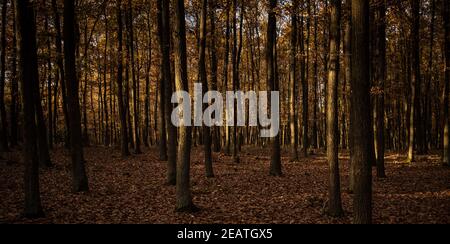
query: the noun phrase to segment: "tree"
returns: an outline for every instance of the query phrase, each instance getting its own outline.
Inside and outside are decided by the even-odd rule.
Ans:
[[[209,12],[210,24],[210,45],[209,49],[210,55],[211,79],[211,90],[216,91],[218,90],[218,67],[216,35],[216,6],[217,4],[215,0],[209,0],[210,8]],[[212,136],[213,152],[220,152],[221,147],[220,138],[221,133],[220,132],[220,128],[216,127],[213,127]]]
[[[126,116],[126,111],[124,102],[123,85],[123,31],[122,6],[122,0],[117,0],[117,13],[118,35],[118,53],[117,51],[118,59],[117,84],[118,90],[118,101],[120,122],[121,140],[121,147],[122,157],[126,157],[130,155],[128,144],[128,134]]]
[[[302,15],[302,27],[300,45],[301,60],[300,64],[301,68],[301,72],[302,94],[302,132],[303,156],[308,157],[309,142],[308,138],[309,130],[308,132],[309,126],[308,127],[309,120],[309,87],[307,73],[307,54],[310,50],[306,50],[305,45],[306,42],[309,42],[309,37],[307,38],[308,40],[306,41],[305,40],[303,28],[304,17]],[[307,21],[309,26],[309,15]],[[308,36],[309,34],[309,27],[308,29]]]
[[[420,37],[420,0],[412,0],[412,15],[411,46],[412,50],[411,57],[412,61],[411,88],[411,97],[410,120],[409,139],[408,156],[407,161],[410,163],[415,161],[414,151],[416,144],[420,147],[417,142],[420,141],[418,136],[421,130],[421,126],[422,122],[420,118],[421,117],[420,102],[421,73],[420,64],[420,51],[419,47]],[[416,131],[419,132],[416,136]]]
[[[70,147],[72,163],[73,183],[73,192],[79,192],[88,191],[89,189],[87,176],[85,170],[85,163],[82,145],[81,120],[79,98],[79,84],[76,70],[75,45],[76,47],[75,38],[75,4],[74,0],[64,0],[64,42],[64,56],[66,76],[65,80],[67,91],[68,108],[69,116]]]
[[[444,129],[443,138],[444,142],[443,153],[443,162],[449,166],[450,166],[450,128],[449,103],[450,105],[449,99],[450,93],[449,95],[450,89],[450,22],[449,18],[450,12],[450,4],[448,1],[444,1],[443,12],[444,25],[445,33],[445,45],[444,43],[445,49],[445,75],[444,104],[443,102],[444,110]]]
[[[206,61],[206,54],[207,22],[208,0],[202,0],[202,6],[200,24],[200,42],[199,65],[199,81],[202,85],[202,91],[203,97],[209,91],[209,87],[207,78]],[[208,126],[204,125],[203,128],[203,138],[205,162],[205,169],[206,177],[210,178],[214,177],[212,157],[212,150],[211,131]],[[203,104],[204,111],[207,107],[206,104]]]
[[[269,0],[269,12],[268,19],[267,40],[267,44],[266,57],[268,77],[267,83],[271,90],[272,91],[278,91],[279,89],[278,81],[276,73],[277,65],[276,56],[277,50],[277,34],[276,30],[277,26],[276,17],[277,0]],[[276,136],[272,138],[272,151],[270,171],[271,176],[282,176],[281,154],[280,137],[278,133]],[[275,115],[273,114],[270,116],[280,116],[279,114]]]
[[[299,4],[298,0],[293,0],[291,12],[291,22],[292,28],[291,34],[290,67],[290,127],[291,137],[292,157],[292,161],[298,161],[298,132],[297,109],[297,81],[297,62],[298,30],[298,10]]]
[[[374,61],[376,65],[374,67],[374,79],[377,93],[375,98],[376,130],[376,154],[377,176],[380,178],[386,178],[384,156],[385,158],[385,136],[384,132],[385,128],[385,91],[386,69],[386,1],[383,0],[378,2],[375,8],[375,25],[376,23],[375,36]]]
[[[223,86],[225,91],[229,90],[228,89],[229,77],[229,66],[230,38],[231,33],[230,35],[231,30],[230,23],[230,1],[226,1],[226,24],[225,45],[224,63],[223,68]],[[225,145],[224,150],[226,154],[230,154],[231,150],[230,135],[230,129],[228,125],[227,125],[225,129]],[[229,116],[230,116],[227,111],[227,120]]]
[[[235,92],[239,90],[240,77],[239,70],[240,56],[238,52],[238,48],[237,13],[237,4],[238,6],[237,0],[233,0],[233,5],[232,12],[233,16],[232,25],[233,34],[232,57],[232,90]],[[240,163],[238,144],[239,144],[238,140],[237,121],[237,101],[234,102],[233,119],[233,128],[232,137],[233,149],[232,154],[234,163]]]
[[[52,9],[54,18],[54,22],[56,31],[56,41],[55,43],[57,55],[57,64],[58,68],[59,80],[61,83],[61,88],[63,108],[63,114],[65,121],[66,130],[65,141],[65,146],[69,148],[70,140],[69,117],[68,106],[66,86],[65,80],[66,80],[65,76],[64,61],[63,54],[62,41],[63,37],[61,31],[61,26],[60,15],[58,9],[57,0],[52,0]],[[57,84],[59,82],[54,82]]]
[[[339,163],[338,141],[339,139],[338,116],[338,92],[340,68],[340,41],[341,37],[340,33],[341,13],[341,0],[332,0],[331,9],[330,49],[329,64],[328,74],[329,73],[327,88],[327,156],[330,170],[329,187],[329,214],[333,216],[340,216],[343,212],[342,207],[340,186]]]
[[[190,185],[190,162],[192,138],[192,128],[183,124],[179,129],[179,140],[177,158],[176,198],[176,209],[180,212],[190,212],[198,210],[192,200]],[[175,0],[175,40],[176,46],[174,47],[175,53],[175,82],[177,91],[189,91],[188,81],[187,64],[186,35],[185,9],[184,0]]]
[[[141,154],[142,152],[140,146],[141,144],[139,128],[140,128],[139,96],[138,81],[136,76],[135,53],[134,31],[133,24],[133,8],[132,1],[128,0],[127,17],[127,26],[128,36],[127,41],[128,45],[128,49],[130,53],[130,58],[132,79],[133,101],[133,112],[134,118],[133,116],[134,128],[134,140],[135,138],[134,147],[134,154]]]
[[[11,146],[14,147],[18,146],[18,115],[19,105],[18,107],[19,101],[19,89],[17,69],[17,58],[18,54],[17,45],[17,29],[16,20],[14,17],[13,30],[13,44],[11,61],[12,65],[11,64],[12,69],[11,82],[11,100],[10,109],[11,131]],[[12,1],[12,5],[13,17],[16,13],[15,8],[15,1]]]
[[[372,184],[370,148],[372,144],[370,134],[372,131],[370,120],[371,113],[366,104],[370,104],[370,84],[369,69],[370,65],[369,56],[369,0],[352,0],[352,57],[351,100],[353,113],[351,114],[353,150],[352,159],[354,174],[354,223],[359,224],[367,224],[371,223],[372,215]]]
[[[171,70],[170,49],[171,51],[170,40],[170,1],[165,1],[158,1],[158,15],[160,19],[158,21],[158,28],[160,43],[161,55],[162,59],[161,62],[162,86],[164,90],[164,94],[162,96],[161,102],[164,106],[163,113],[164,111],[164,123],[167,130],[167,141],[165,139],[159,143],[167,142],[167,161],[167,185],[176,185],[176,177],[177,149],[176,151],[177,144],[176,139],[177,135],[177,131],[171,120],[172,106],[171,99],[173,91],[172,83]],[[166,136],[164,133],[162,136]]]
[[[35,115],[35,99],[33,93],[34,88],[39,81],[38,74],[37,46],[36,41],[36,26],[33,5],[34,7],[34,3],[27,0],[15,0],[17,29],[19,49],[19,61],[20,77],[22,97],[24,122],[23,124],[24,140],[24,151],[25,175],[24,181],[25,191],[25,202],[24,215],[29,218],[38,218],[44,215],[41,204],[39,184],[39,166],[37,147],[37,136],[36,131],[37,129]]]
[[[9,150],[8,139],[7,120],[6,116],[5,99],[5,91],[6,69],[6,55],[7,49],[6,34],[7,18],[6,20],[7,14],[7,0],[2,0],[1,25],[0,48],[0,151],[5,151]]]

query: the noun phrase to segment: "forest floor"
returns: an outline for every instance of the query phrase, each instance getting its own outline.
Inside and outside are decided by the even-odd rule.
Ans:
[[[269,177],[269,149],[244,148],[239,165],[233,164],[231,158],[221,154],[214,154],[214,170],[217,178],[208,179],[204,176],[203,155],[200,148],[194,149],[191,176],[192,192],[195,204],[201,208],[200,212],[192,214],[175,213],[175,187],[165,185],[166,162],[159,162],[157,149],[147,149],[143,154],[122,159],[119,150],[99,147],[92,147],[85,150],[91,192],[79,194],[71,193],[71,169],[67,152],[61,148],[51,154],[56,167],[41,171],[41,196],[46,218],[34,220],[26,220],[21,217],[23,202],[23,166],[19,163],[0,163],[0,223],[151,223],[188,224],[192,223],[207,224],[213,223],[254,224],[284,223],[291,224],[351,223],[352,215],[352,195],[348,193],[348,155],[341,155],[342,197],[345,216],[341,218],[331,218],[325,214],[327,194],[328,168],[324,155],[320,154],[295,162],[289,162],[289,158],[283,158],[284,176],[280,178]],[[450,168],[441,166],[438,156],[424,156],[412,165],[405,165],[403,155],[389,154],[387,158],[387,179],[378,179],[374,176],[374,223],[450,223]],[[19,161],[20,152],[13,152],[3,156],[14,161]]]

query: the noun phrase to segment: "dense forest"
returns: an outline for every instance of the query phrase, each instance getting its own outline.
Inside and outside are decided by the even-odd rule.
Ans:
[[[450,223],[450,117],[450,2],[446,0],[191,0],[0,0],[0,191],[1,199],[0,223],[357,223]],[[279,118],[279,132],[270,137],[260,136],[266,125],[248,126],[255,115],[250,112],[251,102],[232,101],[234,111],[223,115],[233,124],[189,126],[187,122],[178,126],[173,123],[173,112],[177,104],[172,95],[177,91],[193,94],[201,83],[200,102],[210,91],[279,92],[279,101],[271,97],[268,105],[279,104],[279,114],[270,114]],[[244,107],[244,126],[238,126],[238,106]],[[209,99],[199,106],[204,113],[213,101]]]

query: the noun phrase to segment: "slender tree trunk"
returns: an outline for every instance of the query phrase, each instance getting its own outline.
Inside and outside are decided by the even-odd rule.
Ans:
[[[33,91],[36,85],[34,83],[38,84],[39,80],[38,73],[37,47],[36,40],[36,28],[34,12],[33,8],[34,4],[28,0],[15,0],[16,11],[19,51],[19,65],[22,96],[24,123],[23,122],[24,138],[24,155],[25,171],[24,186],[25,198],[24,215],[29,218],[34,218],[43,217],[43,212],[41,204],[39,185],[39,177],[37,143],[37,136],[36,132],[37,128],[35,121],[35,111]]]
[[[202,85],[202,93],[204,97],[209,90],[209,87],[207,78],[206,61],[206,54],[207,22],[208,0],[202,0],[202,6],[200,22],[200,39],[199,62],[199,81]],[[204,149],[205,165],[205,169],[206,177],[210,178],[214,177],[212,157],[212,147],[211,134],[210,127],[203,125],[203,141]],[[203,104],[203,110],[206,110],[207,106],[206,104]]]
[[[217,45],[216,40],[216,12],[215,14],[216,8],[216,0],[210,0],[210,8],[209,12],[210,22],[210,46],[211,68],[211,90],[216,91],[218,90],[218,65],[216,45]],[[213,127],[212,136],[213,152],[220,152],[221,147],[220,138],[220,128],[216,127]]]
[[[140,147],[141,143],[139,130],[140,126],[139,127],[140,122],[139,101],[139,97],[138,82],[136,73],[135,56],[134,30],[133,25],[133,8],[132,1],[128,0],[128,10],[127,14],[128,24],[128,34],[129,36],[128,41],[130,56],[131,60],[130,61],[131,67],[133,96],[133,105],[134,137],[135,140],[134,145],[134,154],[141,154],[142,152]]]
[[[314,94],[313,115],[312,141],[312,142],[314,149],[318,149],[319,145],[318,144],[318,126],[317,122],[318,120],[317,115],[318,111],[318,87],[319,83],[318,78],[318,55],[319,57],[318,48],[318,25],[317,8],[318,7],[314,6],[314,14],[315,18],[314,27],[314,37],[315,41],[314,48],[314,88],[313,86]]]
[[[9,151],[8,138],[8,134],[6,113],[5,102],[5,97],[6,63],[6,58],[7,46],[6,37],[7,15],[7,0],[2,1],[1,25],[0,48],[0,151]]]
[[[65,123],[65,129],[66,133],[65,138],[65,145],[68,149],[70,143],[70,139],[69,120],[68,103],[67,98],[67,92],[65,80],[65,71],[62,44],[62,39],[63,39],[61,31],[61,25],[57,2],[56,0],[52,0],[52,9],[54,17],[55,26],[56,32],[56,44],[57,60],[58,72],[60,76],[59,79],[61,83],[62,102],[63,112]]]
[[[10,109],[11,131],[11,146],[14,147],[18,146],[18,113],[19,87],[18,83],[17,62],[18,51],[17,50],[17,35],[16,20],[14,17],[13,28],[13,44],[11,61],[12,65],[11,64],[12,69],[11,82],[11,102]],[[15,6],[15,1],[12,1],[12,5],[13,17],[16,13]]]
[[[298,14],[299,0],[293,0],[291,12],[291,20],[292,30],[291,34],[290,67],[290,125],[291,139],[292,157],[292,161],[298,161],[298,132],[297,109],[297,61],[298,31]]]
[[[117,0],[117,12],[118,34],[118,70],[117,75],[118,99],[119,115],[120,119],[121,135],[121,147],[122,157],[126,157],[130,155],[129,149],[128,136],[127,122],[126,117],[126,111],[124,102],[123,85],[123,30],[122,7],[122,0]]]
[[[339,56],[340,54],[340,42],[341,4],[341,0],[332,0],[331,9],[330,49],[330,53],[328,85],[327,91],[328,95],[327,104],[327,156],[330,170],[329,187],[329,214],[333,216],[340,216],[343,214],[340,185],[339,162],[338,142],[339,138],[338,117],[338,90],[339,84],[340,62]]]
[[[238,89],[239,83],[239,70],[238,72],[239,66],[238,50],[237,15],[237,0],[233,0],[233,9],[232,13],[233,21],[232,25],[233,33],[232,57],[232,84],[233,90],[235,93]],[[240,162],[238,146],[237,123],[237,100],[234,103],[234,108],[233,112],[234,114],[233,119],[234,119],[233,123],[232,140],[232,147],[233,145],[232,154],[234,163],[238,163]]]
[[[228,68],[229,70],[229,63],[230,41],[231,32],[230,21],[230,3],[231,2],[227,1],[226,8],[226,23],[225,52],[223,78],[223,82],[224,92],[228,91],[229,75]],[[225,145],[224,149],[226,154],[231,154],[230,132],[230,127],[227,125],[225,128]],[[227,111],[227,121],[229,117],[230,116]]]
[[[48,15],[46,11],[45,16],[45,31],[48,36],[46,41],[47,51],[48,49],[47,66],[47,70],[48,74],[47,81],[47,104],[48,120],[47,118],[48,124],[48,138],[47,136],[48,144],[48,148],[51,149],[53,148],[53,112],[52,108],[53,104],[52,102],[53,96],[52,97],[53,93],[52,85],[53,81],[52,73],[51,50],[51,45],[49,31],[49,26]]]
[[[376,98],[376,107],[375,111],[376,115],[376,156],[377,174],[378,178],[386,178],[384,157],[385,157],[385,108],[385,93],[386,71],[386,2],[383,0],[378,3],[375,10],[376,35],[375,38],[375,60],[374,75],[375,83],[378,92]]]
[[[190,160],[191,154],[192,132],[191,127],[184,125],[179,128],[179,141],[177,159],[176,202],[176,209],[180,212],[191,212],[197,210],[197,209],[193,203],[190,188]],[[175,44],[174,48],[175,52],[175,82],[177,91],[189,91],[188,81],[187,64],[186,35],[185,13],[184,0],[175,0]]]
[[[277,34],[276,30],[277,26],[276,13],[275,13],[277,6],[277,0],[269,0],[269,9],[267,39],[267,52],[266,56],[268,77],[267,83],[271,90],[272,91],[278,91],[278,83],[276,71],[277,66],[276,64]],[[271,176],[281,176],[282,174],[281,156],[280,139],[279,133],[274,137],[272,139],[272,151],[270,173]],[[273,114],[270,116],[281,116],[278,114]],[[273,102],[271,100],[271,105]]]
[[[445,71],[445,75],[444,104],[443,102],[444,110],[444,122],[443,143],[443,162],[449,166],[450,166],[450,123],[449,108],[450,104],[449,99],[450,93],[449,95],[450,89],[450,22],[449,18],[450,12],[450,4],[448,1],[444,1],[443,12],[444,23],[445,35],[445,67],[446,67]]]
[[[370,84],[369,69],[370,65],[369,54],[369,0],[352,0],[352,77],[351,81],[352,91],[352,108],[353,112],[351,118],[353,126],[352,132],[353,148],[352,160],[354,171],[354,223],[359,224],[370,224],[372,220],[372,183],[370,147],[372,146],[370,134],[372,131],[370,120],[371,112],[367,108],[367,104],[370,104]]]
[[[107,8],[105,8],[105,38],[104,59],[104,72],[103,76],[104,81],[103,96],[103,105],[105,122],[105,126],[104,145],[106,146],[110,146],[111,141],[110,128],[109,116],[108,105],[107,90],[108,84],[107,86],[108,56],[108,43],[109,39],[108,22]]]
[[[422,128],[421,124],[422,124],[421,116],[420,95],[421,80],[420,59],[420,35],[420,0],[412,0],[412,20],[413,18],[411,37],[412,56],[411,97],[411,111],[410,120],[409,145],[408,156],[407,161],[411,163],[415,161],[414,151],[416,145],[420,154],[421,152],[421,145],[420,131]]]
[[[307,63],[307,55],[308,51],[305,47],[305,40],[303,30],[301,36],[301,42],[300,46],[301,50],[301,71],[302,93],[302,103],[303,107],[302,112],[302,132],[303,156],[308,158],[309,142],[308,136],[309,134],[309,125],[308,127],[309,119],[309,87],[307,73],[308,73],[307,68],[308,64]],[[309,19],[309,15],[307,18]],[[309,29],[308,32],[309,34]]]
[[[85,168],[85,163],[82,145],[80,110],[78,89],[79,87],[76,70],[75,47],[75,28],[76,24],[75,9],[75,4],[74,0],[64,0],[64,37],[65,43],[64,48],[64,52],[66,76],[66,89],[67,87],[69,117],[70,143],[73,172],[73,188],[74,192],[79,192],[88,191],[88,181]]]
[[[173,124],[172,125],[171,114],[173,109],[171,101],[173,90],[172,84],[171,67],[170,52],[171,48],[170,43],[171,39],[170,35],[171,31],[170,24],[170,5],[169,1],[163,1],[158,1],[159,18],[158,29],[160,40],[160,46],[162,59],[161,68],[162,81],[161,85],[164,89],[161,95],[161,99],[164,122],[164,124],[167,130],[167,141],[165,131],[161,136],[165,138],[161,141],[167,142],[167,161],[167,185],[176,185],[177,178],[177,170],[176,166],[177,160],[177,130]]]

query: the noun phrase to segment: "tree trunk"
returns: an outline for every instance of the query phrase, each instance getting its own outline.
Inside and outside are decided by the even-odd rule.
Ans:
[[[16,24],[16,20],[14,17],[13,30],[13,44],[11,61],[12,65],[11,64],[12,69],[11,82],[11,102],[10,109],[11,131],[11,138],[10,142],[12,147],[18,146],[18,113],[19,107],[18,109],[19,91],[18,81],[17,64],[17,58],[18,54],[17,47],[17,37]],[[16,13],[15,8],[15,1],[12,1],[12,5],[13,17]]]
[[[202,0],[202,6],[200,24],[200,39],[199,62],[199,81],[202,85],[202,93],[204,97],[209,90],[209,87],[207,78],[206,61],[207,22],[208,0]],[[203,128],[203,141],[204,149],[205,165],[205,169],[206,177],[210,178],[214,177],[212,157],[212,146],[210,126],[204,125]],[[207,105],[203,103],[203,110],[207,110]]]
[[[340,185],[339,158],[338,146],[339,142],[338,113],[338,90],[339,84],[340,62],[339,56],[340,54],[340,40],[341,36],[340,32],[341,14],[341,0],[332,0],[331,9],[330,44],[330,53],[328,85],[327,91],[328,95],[327,104],[327,156],[330,170],[329,187],[329,214],[335,217],[343,214]]]
[[[228,71],[229,67],[229,63],[230,41],[230,34],[231,30],[230,25],[230,3],[231,2],[227,1],[226,8],[226,24],[225,45],[225,50],[223,78],[223,82],[224,92],[228,92],[229,73]],[[225,154],[229,155],[231,153],[230,132],[230,127],[227,125],[225,128],[225,146],[224,148]],[[229,117],[228,111],[227,112],[227,121]]]
[[[190,188],[190,164],[192,135],[192,129],[188,126],[184,125],[179,128],[179,141],[177,159],[176,199],[176,209],[180,212],[191,212],[197,210],[197,209],[193,203]],[[186,33],[185,12],[184,0],[175,0],[175,46],[174,48],[175,52],[175,82],[177,91],[189,91],[187,67]]]
[[[291,34],[290,67],[290,124],[292,156],[292,161],[298,161],[298,136],[297,105],[297,61],[298,29],[298,8],[299,4],[298,0],[293,0],[293,3],[291,11],[291,20],[292,30]]]
[[[301,71],[302,93],[302,106],[303,104],[302,113],[302,132],[303,156],[308,158],[309,140],[308,136],[309,132],[309,125],[308,127],[309,119],[309,87],[307,73],[307,54],[308,50],[305,47],[305,40],[303,30],[301,33],[300,47],[301,51]],[[307,18],[309,19],[309,15]],[[308,32],[309,34],[309,29]]]
[[[141,154],[142,152],[140,146],[141,144],[139,128],[140,121],[139,102],[139,97],[138,82],[136,73],[135,56],[134,30],[133,23],[133,8],[132,1],[128,0],[128,9],[127,14],[128,26],[127,24],[128,32],[128,37],[127,39],[129,47],[132,79],[133,101],[133,111],[134,133],[134,154]]]
[[[277,0],[269,0],[269,14],[268,19],[267,42],[267,47],[266,54],[268,78],[267,83],[271,90],[272,91],[278,91],[278,81],[276,73],[277,63],[276,59],[277,39],[277,32],[276,30],[277,26],[276,13],[275,13],[277,6]],[[281,176],[282,174],[281,156],[280,139],[279,133],[276,135],[270,135],[275,137],[271,138],[272,142],[272,151],[270,173],[271,176]],[[273,114],[270,116],[280,116],[279,114],[275,115]],[[271,105],[273,102],[271,100]]]
[[[171,29],[170,26],[170,5],[169,1],[158,1],[159,21],[158,29],[160,40],[160,46],[162,59],[161,68],[163,93],[161,95],[161,102],[163,106],[163,113],[164,123],[167,130],[167,142],[165,133],[160,136],[165,138],[161,141],[167,144],[167,182],[168,185],[176,185],[177,167],[176,169],[177,157],[177,153],[176,149],[177,145],[177,130],[173,124],[171,119],[171,115],[173,108],[171,101],[173,91],[172,82],[171,70],[170,49],[171,51],[170,42],[171,39],[170,34]]]
[[[5,99],[6,62],[6,55],[7,46],[6,37],[7,15],[7,0],[2,0],[1,26],[0,49],[0,151],[9,151],[8,139],[7,120],[6,116]]]
[[[444,7],[443,14],[445,34],[445,42],[444,47],[445,45],[445,75],[444,104],[443,102],[444,110],[444,121],[443,146],[443,160],[444,164],[450,166],[450,124],[449,107],[450,101],[449,103],[450,81],[450,22],[449,18],[450,12],[450,4],[448,1],[444,1]]]
[[[19,56],[19,63],[22,97],[24,122],[23,126],[24,138],[24,152],[25,174],[24,182],[25,202],[24,215],[29,218],[34,218],[43,217],[43,212],[41,204],[39,185],[39,177],[37,143],[37,136],[36,132],[37,128],[35,121],[35,101],[33,93],[34,88],[39,81],[38,72],[37,47],[36,40],[36,28],[34,12],[33,8],[34,4],[28,0],[15,0],[18,32]]]
[[[118,70],[117,75],[118,99],[119,115],[120,119],[121,135],[121,147],[122,157],[126,157],[130,155],[128,144],[128,133],[126,115],[126,111],[124,102],[123,85],[123,32],[122,7],[122,0],[118,0],[117,5],[117,12],[118,34]]]
[[[375,57],[374,76],[375,86],[377,87],[375,115],[376,113],[376,146],[375,144],[376,152],[376,156],[377,174],[378,178],[386,178],[385,167],[385,163],[384,159],[385,155],[385,95],[386,69],[386,1],[380,1],[375,8],[375,21],[376,25],[375,36],[374,59]]]
[[[239,63],[240,61],[238,55],[238,45],[237,22],[237,4],[238,4],[237,0],[233,0],[233,9],[232,13],[233,19],[232,27],[233,31],[232,59],[232,83],[233,91],[235,92],[239,90]],[[234,108],[233,112],[234,114],[233,119],[232,144],[233,147],[232,152],[233,160],[236,164],[240,162],[238,146],[237,123],[237,101],[234,101]]]
[[[216,0],[210,0],[210,8],[209,12],[210,20],[210,48],[211,70],[211,90],[216,91],[218,90],[218,65],[216,45],[217,45],[216,40],[216,12],[215,14],[216,8]],[[213,127],[212,136],[213,151],[219,153],[221,148],[220,137],[220,127]]]
[[[66,133],[65,138],[65,145],[68,149],[70,143],[70,139],[69,120],[68,103],[67,98],[67,92],[65,80],[66,80],[65,76],[63,51],[62,46],[62,42],[63,36],[62,38],[61,28],[60,17],[56,0],[52,0],[52,9],[54,17],[55,26],[56,32],[56,44],[57,60],[58,72],[60,76],[59,80],[61,83],[62,102],[63,112],[65,123],[65,129]]]
[[[370,134],[372,131],[370,120],[371,113],[367,106],[370,102],[370,82],[369,69],[370,65],[369,54],[369,0],[352,0],[352,76],[351,80],[352,92],[352,108],[353,112],[351,118],[353,126],[352,132],[353,148],[352,160],[354,171],[354,224],[370,224],[372,220],[372,188],[371,161],[370,148],[372,145]]]
[[[81,192],[88,191],[88,181],[85,169],[85,162],[83,152],[82,143],[80,109],[78,88],[79,88],[76,69],[75,50],[75,28],[76,24],[75,11],[75,4],[74,0],[64,0],[64,39],[65,43],[64,48],[64,55],[66,75],[66,79],[65,81],[67,90],[68,106],[69,116],[70,144],[73,172],[73,188],[74,192]]]
[[[420,89],[421,85],[420,54],[420,35],[420,0],[412,0],[412,18],[413,20],[411,34],[412,59],[411,94],[411,111],[410,120],[409,143],[408,155],[407,162],[414,162],[415,158],[414,151],[416,145],[420,154],[421,152],[421,139],[420,137],[422,126],[420,103],[421,95]]]

